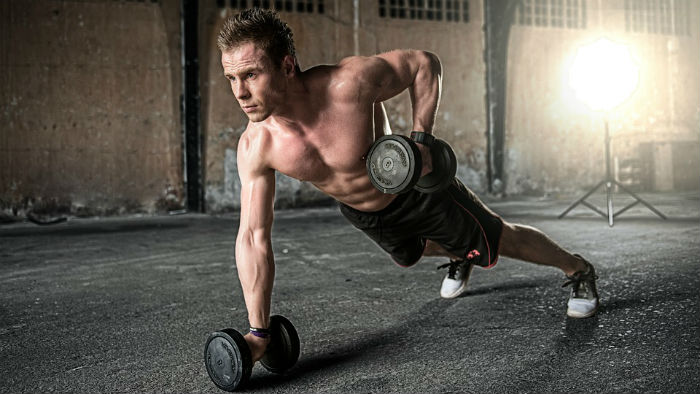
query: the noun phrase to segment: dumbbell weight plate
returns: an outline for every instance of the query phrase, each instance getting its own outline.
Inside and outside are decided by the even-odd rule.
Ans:
[[[440,139],[435,139],[431,148],[433,170],[418,180],[414,187],[418,191],[424,193],[432,193],[446,188],[451,183],[455,176],[457,164],[455,153],[448,143]]]
[[[283,373],[295,365],[299,357],[300,351],[300,342],[297,331],[290,321],[281,315],[274,315],[270,317],[271,341],[267,348],[263,357],[260,361],[261,365],[269,371],[275,373]]]
[[[219,388],[226,391],[234,391],[239,387],[245,384],[251,375],[252,367],[252,357],[247,343],[241,334],[234,330],[229,328],[211,334],[206,342],[204,352],[204,358],[207,371],[211,379],[215,384]]]
[[[421,156],[416,144],[407,137],[400,135],[386,135],[378,139],[372,146],[367,156],[366,165],[370,180],[375,187],[384,193],[397,194],[410,190],[419,178],[422,166]]]

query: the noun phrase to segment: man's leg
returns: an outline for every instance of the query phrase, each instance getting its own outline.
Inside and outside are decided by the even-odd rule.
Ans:
[[[568,252],[558,245],[545,234],[536,228],[529,226],[504,222],[499,254],[508,257],[538,264],[551,266],[559,268],[567,275],[572,275],[577,272],[586,270],[587,266],[583,259]],[[449,252],[437,243],[427,240],[424,256],[443,256],[455,260],[461,258]]]
[[[566,251],[538,229],[529,226],[504,222],[500,245],[500,255],[538,264],[552,266],[556,267],[562,270],[566,275],[570,276],[577,272],[586,271],[587,265],[583,259]]]
[[[541,231],[533,227],[523,225],[504,223],[500,246],[500,254],[505,256],[543,265],[557,267],[565,273],[568,279],[565,285],[572,285],[572,291],[568,302],[567,315],[576,318],[583,318],[592,316],[596,313],[599,303],[596,282],[597,277],[594,267],[579,256],[571,254],[558,245]]]
[[[568,302],[567,316],[578,318],[582,318],[594,315],[598,307],[598,296],[595,281],[597,277],[594,268],[582,258],[566,251],[538,229],[528,226],[504,222],[500,243],[499,254],[504,256],[538,264],[556,267],[562,270],[567,276],[568,280],[567,284],[573,284],[572,293]],[[457,266],[464,271],[464,277],[453,280],[446,278],[443,282],[441,293],[444,298],[450,298],[463,293],[473,265],[463,263]],[[429,256],[439,255],[448,257],[452,259],[456,257],[440,246],[429,241],[426,247],[424,255]],[[443,291],[448,285],[448,293],[452,292],[450,296],[446,296]]]

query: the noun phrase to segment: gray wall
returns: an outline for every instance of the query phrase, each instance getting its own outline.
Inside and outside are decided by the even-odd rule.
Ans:
[[[0,161],[0,205],[5,211],[66,212],[81,215],[95,215],[128,212],[153,212],[179,206],[182,198],[182,175],[179,100],[180,90],[179,43],[179,4],[177,0],[158,2],[38,0],[7,0],[0,2]]]
[[[161,212],[182,207],[184,201],[181,117],[180,1],[176,0],[7,0],[0,2],[0,208],[1,212],[21,215],[28,210],[93,215],[133,212]],[[641,82],[635,94],[610,117],[616,173],[643,190],[697,189],[700,178],[700,53],[700,2],[690,0],[689,33],[682,35],[635,33],[625,30],[624,0],[594,1],[584,1],[588,17],[586,29],[574,29],[516,25],[512,27],[508,57],[505,181],[506,194],[576,194],[597,182],[603,174],[602,119],[568,101],[563,77],[577,46],[603,33],[628,44],[640,63]],[[397,48],[427,49],[440,55],[444,68],[444,92],[435,132],[454,146],[460,165],[457,175],[478,193],[486,192],[486,105],[482,0],[468,0],[468,23],[379,17],[377,0],[324,0],[325,13],[280,12],[294,31],[301,68],[335,62],[352,54],[369,55]],[[215,0],[199,1],[199,40],[204,182],[207,211],[237,210],[239,204],[235,148],[246,121],[223,77],[215,41],[223,19],[238,9],[218,8]],[[301,206],[329,201],[310,185],[279,176],[277,207]],[[405,93],[385,103],[395,132],[409,131],[411,115],[409,99]],[[635,164],[645,172],[642,181],[629,178]]]

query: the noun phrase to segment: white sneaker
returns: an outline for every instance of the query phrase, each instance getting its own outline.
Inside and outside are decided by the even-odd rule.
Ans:
[[[454,298],[463,293],[466,289],[467,283],[474,265],[465,260],[450,260],[450,263],[439,266],[437,269],[448,268],[448,273],[442,282],[440,293],[442,298]]]
[[[567,316],[574,318],[584,318],[592,316],[596,313],[599,305],[599,298],[596,283],[597,276],[594,268],[588,261],[584,260],[587,266],[587,270],[574,273],[572,276],[567,276],[567,282],[561,287],[572,285],[572,290],[568,303]],[[582,258],[578,255],[574,255],[580,258]]]

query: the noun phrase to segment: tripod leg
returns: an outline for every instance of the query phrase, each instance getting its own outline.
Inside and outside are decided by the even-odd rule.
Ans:
[[[561,214],[557,217],[560,219],[562,218],[569,212],[574,208],[581,203],[592,194],[602,185],[607,181],[604,180],[599,183],[582,197],[576,201],[570,206]]]
[[[618,182],[614,181],[615,184],[619,187],[625,192],[630,195],[638,201],[643,204],[653,212],[663,219],[667,219],[667,217],[651,205],[636,194],[628,189]]]

